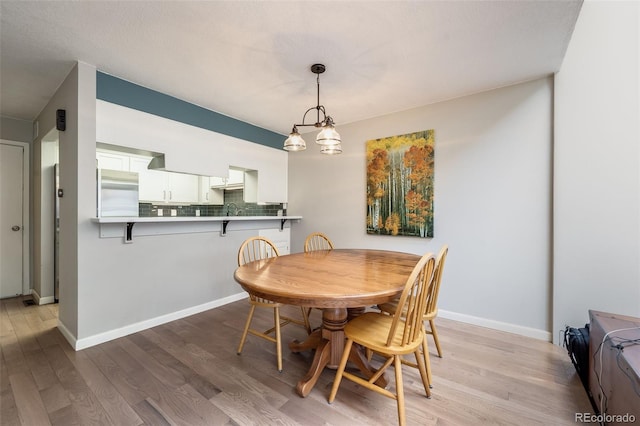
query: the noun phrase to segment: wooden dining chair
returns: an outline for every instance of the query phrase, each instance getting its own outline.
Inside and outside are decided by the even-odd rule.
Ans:
[[[402,375],[402,356],[413,353],[416,360],[427,397],[431,397],[423,355],[419,351],[425,336],[423,317],[426,308],[428,291],[434,276],[433,272],[435,263],[433,254],[427,253],[419,260],[407,280],[398,302],[398,309],[393,316],[380,312],[367,312],[351,320],[345,327],[344,332],[347,340],[328,401],[333,402],[343,377],[360,385],[397,401],[398,416],[400,425],[406,424]],[[387,357],[384,362],[368,380],[345,370],[354,343]],[[379,386],[375,383],[393,363],[395,370],[395,393]]]
[[[315,232],[308,235],[305,240],[304,245],[304,252],[309,252],[319,250],[332,250],[334,247],[332,241],[323,233],[319,232]]]
[[[434,278],[428,292],[425,312],[423,316],[423,321],[429,321],[429,329],[425,328],[425,338],[423,345],[423,349],[424,359],[429,379],[429,383],[432,384],[432,380],[427,340],[426,335],[432,335],[437,351],[439,357],[442,358],[442,351],[438,337],[437,330],[435,323],[435,319],[438,313],[437,302],[445,263],[448,252],[448,246],[444,244],[435,260]],[[392,315],[397,311],[398,305],[398,300],[383,304],[379,304],[378,307],[381,311]],[[410,366],[417,367],[417,365],[408,361],[404,362]]]
[[[328,236],[321,232],[313,232],[306,237],[304,244],[304,253],[320,250],[330,250],[334,249],[334,245]],[[313,308],[307,308],[307,317],[309,318],[311,314]]]
[[[280,315],[280,308],[283,304],[275,302],[249,294],[250,309],[237,352],[240,356],[247,337],[249,333],[267,340],[276,343],[277,361],[278,371],[282,371],[281,327],[291,323],[297,324],[303,326],[309,335],[312,332],[309,324],[307,313],[305,308],[301,307],[302,316],[302,320],[292,318]],[[253,237],[244,241],[238,252],[238,266],[258,260],[279,256],[278,250],[273,243],[269,239],[262,237]],[[256,307],[273,309],[274,319],[274,327],[265,331],[261,331],[250,328],[251,324]],[[274,336],[270,336],[273,332]]]

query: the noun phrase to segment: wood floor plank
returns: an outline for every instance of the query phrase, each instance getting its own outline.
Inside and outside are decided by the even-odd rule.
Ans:
[[[206,400],[220,392],[220,389],[198,374],[190,368],[172,356],[163,349],[156,345],[148,339],[140,334],[129,336],[129,340],[136,344],[144,353],[151,357],[153,363],[157,363],[163,366],[168,370],[173,372],[183,378],[184,383],[188,384],[198,391]]]
[[[137,383],[134,378],[125,371],[113,360],[104,352],[102,345],[89,348],[84,350],[90,358],[105,376],[108,377],[111,383],[130,406],[134,406],[143,401],[148,397],[148,391],[142,388],[142,384]]]
[[[159,361],[139,347],[128,338],[119,339],[119,346],[130,356],[135,359],[146,359],[147,361],[141,365],[146,370],[158,380],[167,386],[174,388],[178,388],[186,383],[185,377],[177,371],[171,368],[166,362],[169,361],[166,357],[164,358],[165,364]]]
[[[195,345],[190,343],[178,345],[174,345],[171,341],[176,339],[164,339],[157,334],[158,342],[170,353],[184,363],[188,365],[198,373],[209,380],[222,390],[222,392],[231,395],[242,395],[246,398],[252,398],[254,404],[265,410],[269,411],[280,406],[286,402],[288,397],[275,393],[267,387],[245,374],[243,370],[238,370],[231,366],[217,363],[215,359],[207,352]],[[153,339],[153,333],[147,329],[146,335]],[[217,401],[220,395],[215,395],[210,401]],[[234,417],[234,421],[239,420]]]
[[[24,314],[21,312],[10,317],[11,322],[15,331],[19,343],[23,353],[41,349],[36,338],[36,333],[29,325]]]
[[[0,423],[4,426],[17,426],[21,425],[20,419],[18,413],[13,392],[9,384],[6,388],[0,391]],[[8,377],[7,380],[8,383]]]
[[[40,309],[37,309],[37,313],[41,321],[45,324],[49,324],[50,321],[54,321],[57,322],[58,316],[58,304],[48,304],[46,305],[42,305]]]
[[[69,356],[72,350],[67,347],[65,353],[74,366],[78,371],[106,412],[112,424],[124,426],[131,425],[140,425],[142,421],[113,385],[86,354],[82,352],[75,353],[74,356]]]
[[[82,420],[74,409],[72,405],[68,405],[50,413],[49,416],[52,426],[72,426],[70,425],[79,426],[85,426]]]
[[[328,405],[327,400],[336,370],[324,369],[311,393],[305,399],[296,395],[295,385],[308,369],[314,355],[311,351],[295,354],[288,351],[287,343],[293,339],[305,339],[306,333],[302,328],[290,325],[283,328],[283,372],[275,369],[275,344],[250,336],[240,357],[235,353],[248,309],[246,299],[80,351],[74,351],[57,329],[57,305],[25,306],[22,298],[0,299],[0,425],[34,426],[36,421],[58,425],[229,425],[283,424],[310,425],[385,425],[397,423],[396,402],[349,381],[343,381],[334,402]],[[407,424],[465,426],[473,424],[520,425],[574,425],[574,412],[593,412],[565,349],[546,342],[439,318],[437,324],[444,357],[438,358],[431,340],[430,349],[434,385],[431,399],[426,399],[418,371],[408,366],[403,367]],[[256,312],[256,327],[270,328],[272,320],[271,310]],[[34,398],[40,406],[28,412],[39,419],[23,419],[21,414]],[[316,326],[320,323],[320,311],[314,310],[311,317]],[[291,317],[299,314],[297,308],[288,306]],[[394,388],[395,380],[390,376],[389,390]]]
[[[50,425],[49,418],[46,409],[38,391],[37,387],[30,375],[23,373],[9,375],[9,379],[14,396],[18,414],[22,424],[31,425]]]
[[[177,425],[169,417],[163,413],[161,409],[155,407],[155,404],[147,400],[143,400],[136,404],[133,408],[141,419],[143,419],[145,425],[164,426],[170,426]]]
[[[136,383],[147,391],[148,395],[147,400],[154,403],[175,422],[184,424],[195,425],[206,425],[206,421],[185,402],[184,395],[165,385],[151,374],[150,375],[139,362],[122,349],[119,343],[114,341],[110,344],[105,346],[105,351],[114,362],[130,375]]]
[[[8,374],[15,374],[21,372],[28,372],[29,368],[17,337],[18,336],[12,335],[3,337],[0,347],[3,362]]]
[[[40,347],[44,349],[45,348],[53,346],[60,345],[68,346],[68,344],[64,338],[61,333],[57,328],[57,320],[49,324],[41,331],[36,335],[36,339]]]
[[[269,424],[290,425],[294,426],[299,424],[281,412],[267,405],[263,404],[243,393],[234,393],[225,391],[213,397],[211,402],[233,419],[235,424],[251,426],[258,424],[269,425]]]
[[[192,411],[196,413],[202,418],[203,424],[225,424],[229,422],[230,418],[224,412],[202,396],[201,394],[188,384],[186,384],[177,388],[175,393]]]
[[[0,310],[0,338],[10,335],[14,335],[15,337],[15,332],[12,324],[10,320],[10,317],[6,308],[4,307],[5,305],[3,304]]]
[[[15,297],[17,298],[11,298],[3,300],[4,309],[8,316],[18,315],[21,314],[21,310],[24,309],[24,304],[23,302],[26,298]]]
[[[65,355],[64,350],[58,346],[45,349],[48,361],[57,376],[60,383],[69,397],[74,411],[81,420],[83,424],[112,424],[108,415],[93,392],[83,379],[80,373]]]
[[[48,388],[41,390],[40,393],[41,397],[46,409],[49,414],[56,412],[64,408],[71,407],[71,401],[68,394],[59,382]]]
[[[7,364],[4,358],[4,354],[0,346],[0,392],[7,390],[10,390],[9,373],[7,368]]]
[[[39,390],[45,389],[58,383],[57,377],[48,362],[47,357],[43,350],[39,349],[30,352],[25,355],[25,361],[27,364]]]

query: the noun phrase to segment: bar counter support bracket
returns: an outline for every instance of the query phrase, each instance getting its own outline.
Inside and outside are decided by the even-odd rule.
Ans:
[[[288,219],[284,218],[282,220],[281,218],[281,223],[280,230],[282,233],[284,226],[284,225],[287,220]]]
[[[226,234],[226,232],[227,226],[230,221],[231,220],[223,220],[222,223],[222,231],[221,236],[225,236]]]
[[[135,222],[127,222],[126,224],[126,228],[125,243],[131,243],[133,242],[132,237],[132,231],[133,227],[135,224]]]

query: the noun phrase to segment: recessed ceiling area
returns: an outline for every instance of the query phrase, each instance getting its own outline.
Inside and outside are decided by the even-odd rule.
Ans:
[[[292,123],[299,122],[305,110],[316,104],[316,76],[308,68],[315,63],[326,64],[326,72],[321,75],[321,102],[339,125],[547,76],[559,70],[581,7],[582,1],[323,1],[311,2],[257,1],[244,2],[224,1],[179,2],[125,1],[24,2],[3,0],[0,5],[0,116],[29,120],[36,118],[77,61],[95,65],[98,70],[203,107],[279,133],[289,134]]]

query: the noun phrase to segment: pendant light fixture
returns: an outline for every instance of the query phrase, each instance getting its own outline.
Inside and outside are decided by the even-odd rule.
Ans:
[[[327,68],[322,64],[315,64],[310,67],[311,71],[317,75],[317,105],[308,109],[303,116],[302,124],[294,124],[292,131],[289,136],[285,141],[283,148],[288,151],[300,151],[306,149],[306,143],[298,131],[298,127],[314,126],[321,129],[316,138],[316,142],[320,147],[321,153],[330,155],[335,154],[339,154],[342,152],[340,135],[335,129],[333,119],[327,115],[324,106],[319,104],[319,96],[320,90],[319,77]],[[316,123],[305,124],[307,114],[314,109],[316,110]]]

